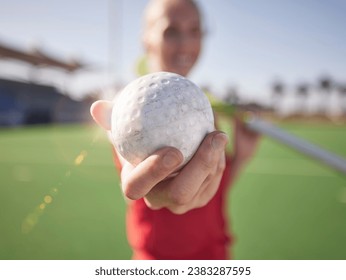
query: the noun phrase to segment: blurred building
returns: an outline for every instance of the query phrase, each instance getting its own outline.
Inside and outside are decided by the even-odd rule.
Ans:
[[[61,93],[55,87],[30,83],[0,79],[0,126],[13,126],[31,124],[65,123],[80,122],[85,122],[89,120],[89,109],[92,101],[85,100],[81,101],[77,101],[72,99],[68,96]]]
[[[90,120],[89,108],[94,99],[90,98],[85,98],[81,100],[74,100],[68,94],[64,93],[59,89],[51,85],[46,85],[33,80],[26,81],[23,79],[10,79],[7,77],[0,77],[0,126],[14,126],[32,124],[63,123],[86,122]],[[36,67],[57,68],[68,73],[71,73],[82,68],[83,64],[76,61],[66,62],[43,53],[37,50],[26,52],[0,43],[0,59],[27,64],[34,68]]]

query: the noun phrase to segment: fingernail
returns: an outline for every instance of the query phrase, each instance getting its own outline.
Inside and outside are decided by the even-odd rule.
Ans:
[[[223,150],[225,147],[228,141],[228,136],[224,133],[219,133],[214,136],[211,143],[213,148],[216,150]]]
[[[175,152],[169,151],[164,156],[162,161],[164,166],[168,168],[172,168],[177,166],[181,163],[181,159],[180,158]]]

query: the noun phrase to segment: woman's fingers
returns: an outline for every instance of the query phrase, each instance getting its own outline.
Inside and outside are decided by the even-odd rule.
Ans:
[[[228,141],[227,135],[221,132],[215,131],[206,136],[196,153],[190,161],[171,182],[170,191],[170,198],[174,204],[183,205],[189,202],[197,194],[203,183],[209,175],[213,173],[216,166],[218,166],[221,156],[224,156],[225,147]]]
[[[156,186],[146,195],[145,200],[148,206],[153,209],[158,209],[165,207],[176,214],[182,214],[192,209],[201,207],[207,204],[215,194],[219,185],[225,165],[225,160],[224,149],[228,140],[227,136],[219,132],[213,132],[207,136],[196,153],[191,161],[181,170],[177,176],[168,180],[161,182]]]
[[[183,161],[183,156],[180,151],[174,148],[170,147],[166,147],[157,151],[135,167],[129,168],[127,167],[122,173],[122,185],[125,196],[131,199],[135,200],[143,197],[156,185],[163,180],[175,170]]]
[[[206,136],[199,148],[193,157],[188,163],[175,177],[166,179],[183,161],[183,155],[176,149],[167,147],[156,152],[141,163],[135,167],[128,164],[124,168],[122,173],[123,191],[126,197],[133,199],[138,199],[144,197],[146,204],[153,209],[158,209],[165,207],[177,214],[182,214],[192,209],[204,206],[210,201],[217,191],[225,166],[225,147],[228,141],[228,136],[221,132],[215,131]]]

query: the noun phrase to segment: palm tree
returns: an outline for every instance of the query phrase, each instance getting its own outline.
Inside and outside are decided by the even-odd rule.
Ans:
[[[307,104],[307,99],[309,92],[309,88],[308,84],[303,82],[303,83],[298,84],[296,91],[298,104],[299,112],[302,113],[306,111]]]
[[[272,106],[275,112],[276,111],[277,111],[285,93],[285,86],[282,81],[278,80],[277,80],[272,83]]]
[[[321,76],[319,80],[318,85],[321,95],[321,105],[320,110],[319,108],[320,113],[325,114],[327,110],[327,104],[329,101],[330,95],[333,88],[333,83],[332,79],[328,76]]]

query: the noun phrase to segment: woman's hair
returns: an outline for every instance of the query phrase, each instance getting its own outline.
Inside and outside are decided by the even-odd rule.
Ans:
[[[195,0],[149,0],[149,1],[144,11],[143,24],[143,33],[147,32],[148,31],[155,20],[155,16],[157,12],[157,9],[163,9],[165,3],[184,2],[188,3],[195,8],[201,19],[202,26],[202,30],[205,31],[204,28],[201,11],[200,7]]]

